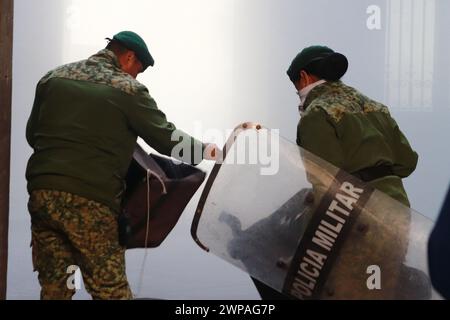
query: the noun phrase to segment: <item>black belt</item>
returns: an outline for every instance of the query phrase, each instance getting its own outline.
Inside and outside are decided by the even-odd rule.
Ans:
[[[394,173],[391,166],[379,166],[362,169],[356,172],[355,172],[351,174],[355,176],[358,178],[363,181],[368,182],[387,176],[395,175],[394,174]]]

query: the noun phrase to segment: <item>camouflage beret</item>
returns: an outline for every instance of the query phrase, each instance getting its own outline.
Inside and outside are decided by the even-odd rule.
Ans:
[[[109,40],[113,40],[118,42],[128,49],[134,52],[144,67],[144,71],[150,66],[154,66],[154,60],[150,53],[146,44],[142,38],[137,34],[131,31],[122,31],[115,35],[114,35],[113,39],[107,39]]]

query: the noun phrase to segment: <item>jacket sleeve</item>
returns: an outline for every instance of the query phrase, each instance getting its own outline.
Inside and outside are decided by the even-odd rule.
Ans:
[[[400,177],[404,178],[409,176],[416,168],[418,161],[418,155],[411,147],[407,139],[400,129],[398,125],[395,120],[391,118],[393,129],[393,139],[394,144],[393,149],[395,153],[395,159],[394,163],[393,168],[394,173]]]
[[[315,109],[302,116],[297,129],[297,144],[304,149],[329,162],[339,168],[345,169],[345,160],[344,153],[335,128],[333,121],[323,109]]]
[[[26,138],[29,145],[33,148],[35,144],[35,131],[39,120],[40,106],[41,100],[40,96],[41,96],[40,92],[41,92],[40,84],[38,84],[36,90],[34,101],[31,113],[27,123],[26,130]]]
[[[171,156],[188,163],[197,164],[203,160],[203,156],[204,146],[201,142],[182,131],[177,129],[173,123],[167,121],[166,116],[161,110],[159,110],[155,101],[145,90],[135,97],[135,103],[127,108],[130,128],[147,143],[153,148],[164,155]]]

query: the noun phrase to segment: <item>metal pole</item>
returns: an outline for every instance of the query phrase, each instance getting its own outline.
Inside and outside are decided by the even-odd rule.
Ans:
[[[6,300],[7,269],[8,247],[9,204],[10,163],[11,114],[12,75],[12,52],[13,30],[13,0],[0,0],[0,300]]]

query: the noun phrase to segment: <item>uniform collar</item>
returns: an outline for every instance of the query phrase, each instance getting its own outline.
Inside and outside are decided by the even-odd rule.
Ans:
[[[305,87],[301,90],[300,90],[299,94],[302,105],[302,106],[305,104],[308,94],[316,87],[326,82],[325,80],[319,80]]]
[[[306,110],[309,105],[317,98],[328,91],[331,88],[339,87],[342,86],[342,82],[339,80],[337,81],[333,81],[323,82],[322,85],[317,85],[312,88],[308,93],[303,105],[303,110]]]
[[[89,60],[93,60],[110,64],[115,67],[119,69],[121,68],[120,62],[119,61],[116,55],[111,50],[107,49],[103,49],[94,55],[89,58]]]

